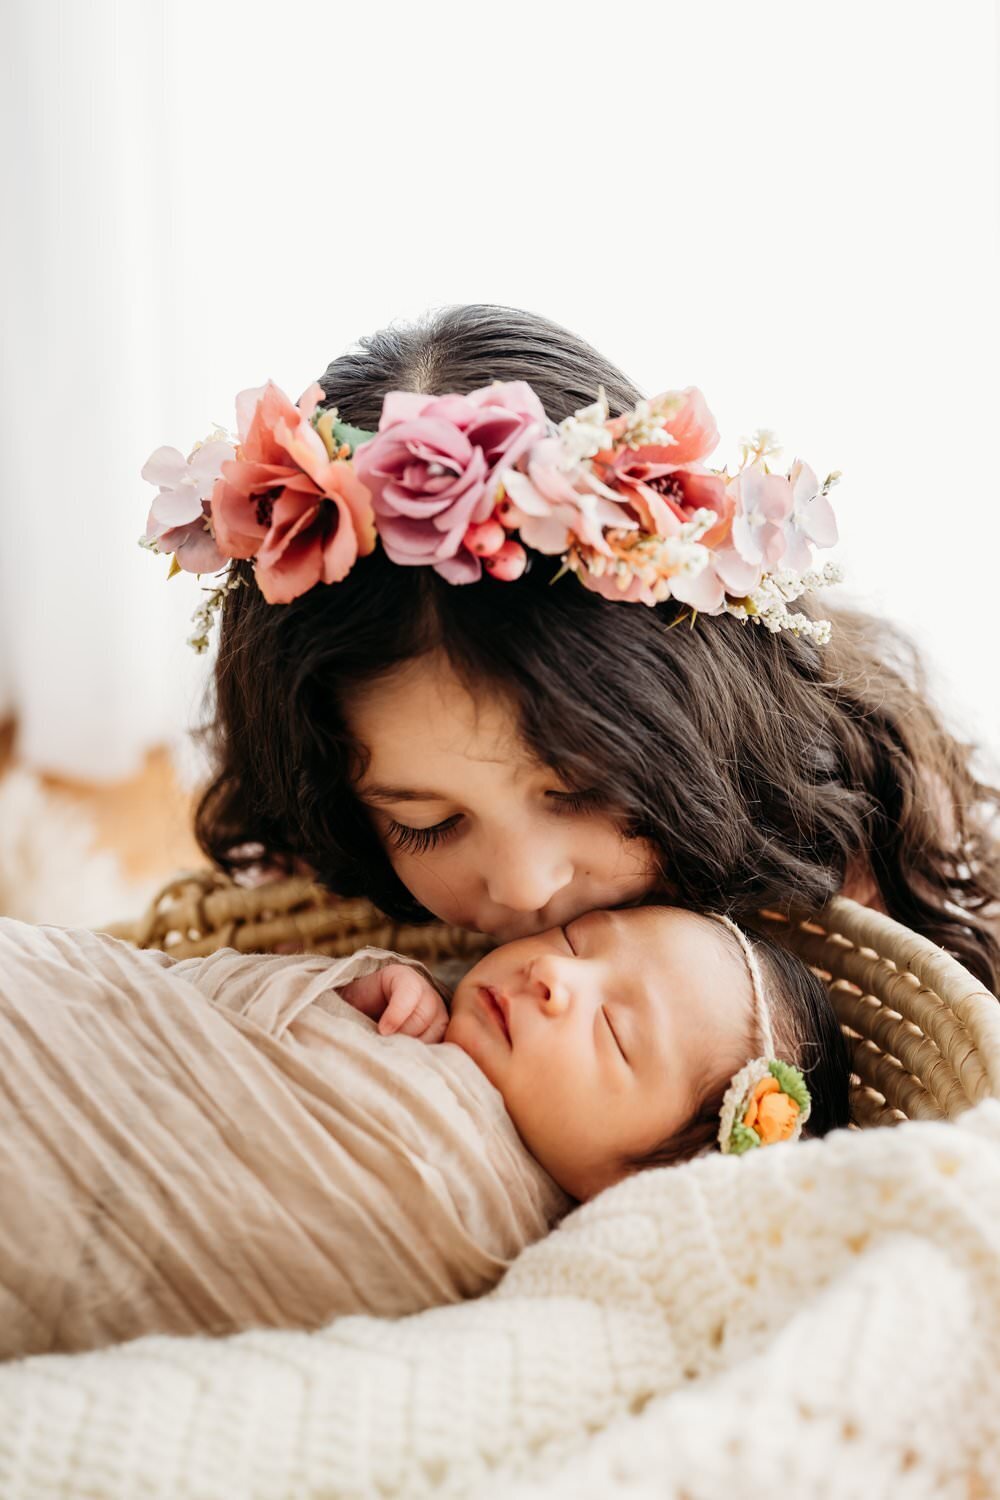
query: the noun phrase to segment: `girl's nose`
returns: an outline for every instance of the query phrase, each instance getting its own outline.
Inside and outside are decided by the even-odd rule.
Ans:
[[[520,913],[541,913],[556,894],[572,881],[574,872],[572,861],[549,848],[532,846],[519,839],[492,850],[486,886],[490,901],[496,907]]]

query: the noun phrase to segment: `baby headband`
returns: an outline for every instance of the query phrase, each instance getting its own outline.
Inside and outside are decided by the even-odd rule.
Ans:
[[[740,928],[726,916],[712,912],[713,917],[729,929],[740,944],[751,976],[755,1019],[760,1031],[763,1055],[749,1062],[735,1074],[725,1095],[720,1113],[718,1140],[721,1151],[726,1154],[742,1154],[755,1147],[798,1138],[811,1112],[811,1098],[803,1076],[799,1069],[774,1057],[775,1043],[759,965],[751,944]]]
[[[820,485],[813,470],[797,458],[786,474],[772,473],[766,460],[780,450],[771,432],[760,429],[744,447],[736,474],[704,465],[720,438],[700,389],[669,390],[612,419],[602,385],[595,402],[554,425],[528,382],[496,382],[464,394],[433,395],[396,390],[386,393],[375,433],[345,424],[314,382],[295,404],[271,381],[236,396],[237,438],[218,427],[186,457],[169,445],[153,451],[141,473],[157,490],[140,545],[173,557],[170,572],[218,573],[231,559],[252,559],[256,583],[268,603],[287,603],[321,583],[339,583],[378,542],[399,566],[429,566],[454,585],[477,582],[484,571],[504,583],[520,577],[533,553],[560,559],[554,580],[571,571],[584,586],[613,600],[653,605],[673,597],[696,614],[731,614],[774,632],[788,630],[825,644],[831,626],[786,607],[805,592],[842,578],[831,562],[814,571],[812,549],[834,545],[838,531],[827,493],[841,475],[835,470]],[[195,613],[191,647],[206,651],[213,613],[243,578],[230,575]]]

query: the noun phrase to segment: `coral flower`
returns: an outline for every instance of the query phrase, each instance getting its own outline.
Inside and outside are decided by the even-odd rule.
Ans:
[[[665,392],[644,404],[670,441],[649,440],[630,432],[630,414],[621,415],[605,424],[614,444],[595,456],[594,463],[605,483],[623,491],[635,509],[645,530],[669,537],[699,509],[710,509],[720,517],[717,525],[702,540],[710,550],[726,540],[735,506],[725,478],[706,469],[701,461],[716,448],[719,440],[718,429],[701,391],[695,386],[676,392]]]
[[[222,474],[213,489],[211,507],[217,544],[233,558],[256,558],[256,579],[267,602],[286,604],[318,584],[343,580],[358,558],[372,552],[376,538],[370,494],[349,463],[330,456],[322,439],[309,422],[322,390],[313,384],[294,406],[286,394],[270,381],[264,387],[243,391],[236,399],[240,444],[236,458],[222,464]]]

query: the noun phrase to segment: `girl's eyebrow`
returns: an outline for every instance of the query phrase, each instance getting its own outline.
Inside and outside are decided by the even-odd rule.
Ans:
[[[359,795],[366,800],[407,802],[424,801],[446,801],[449,799],[443,794],[432,790],[408,788],[395,788],[378,785],[358,788]]]

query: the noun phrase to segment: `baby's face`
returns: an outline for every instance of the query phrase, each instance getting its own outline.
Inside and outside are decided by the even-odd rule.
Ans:
[[[590,912],[566,925],[497,948],[472,968],[456,988],[446,1040],[464,1048],[500,1092],[517,1130],[533,1155],[571,1196],[584,1200],[625,1175],[625,1159],[650,1149],[682,1125],[697,1107],[699,1090],[706,1079],[735,1073],[751,1054],[752,986],[743,956],[715,920],[675,908],[643,907],[624,910]]]

